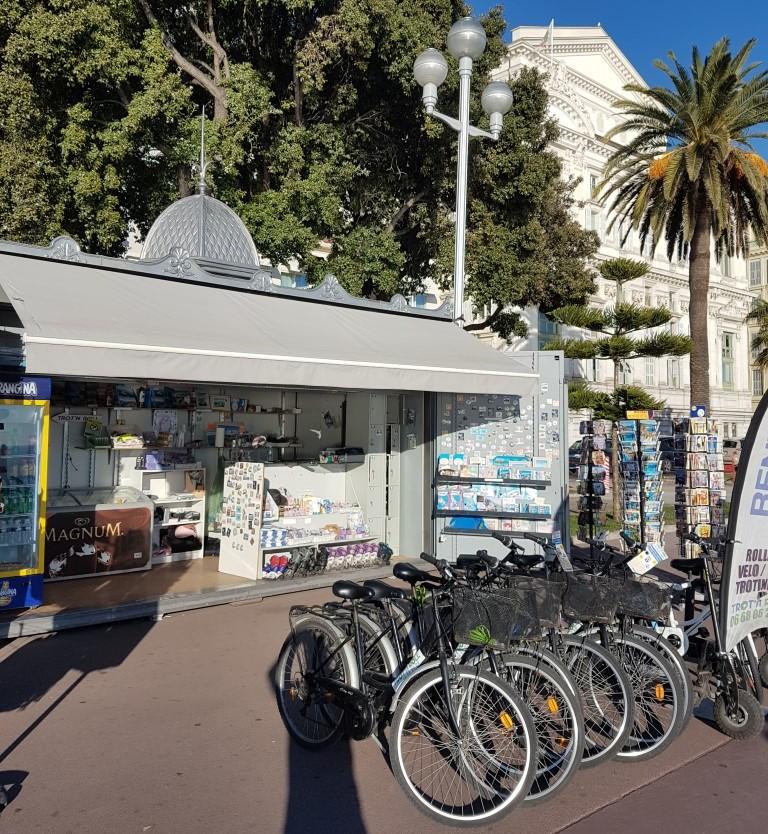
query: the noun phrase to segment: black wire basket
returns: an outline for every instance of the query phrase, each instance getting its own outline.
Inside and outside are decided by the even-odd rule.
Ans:
[[[626,577],[623,581],[619,580],[619,601],[617,609],[618,614],[638,619],[668,622],[670,617],[671,607],[671,592],[668,585],[651,579],[643,579],[636,577]]]
[[[533,591],[514,588],[501,588],[490,590],[480,590],[462,587],[454,589],[452,606],[454,638],[456,642],[495,648],[507,648],[518,641],[543,639],[543,628],[537,613],[536,595]]]
[[[533,594],[535,600],[537,616],[543,629],[549,629],[556,628],[560,624],[564,586],[563,581],[554,576],[547,578],[543,576],[515,576],[507,579],[505,585],[516,590]]]
[[[617,581],[612,578],[584,573],[568,573],[563,598],[563,612],[567,619],[590,623],[604,624],[612,622],[615,618],[619,602],[619,589]]]

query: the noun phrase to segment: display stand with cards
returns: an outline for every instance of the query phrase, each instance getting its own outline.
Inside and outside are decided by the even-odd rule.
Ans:
[[[605,497],[610,481],[610,458],[608,442],[611,432],[611,421],[603,420],[585,420],[580,423],[582,442],[580,462],[578,473],[578,518],[577,537],[583,541],[589,541],[595,538],[605,526]],[[591,552],[594,545],[590,544]]]
[[[618,430],[619,458],[623,515],[623,530],[643,545],[649,542],[658,543],[662,541],[663,527],[663,478],[659,436],[660,422],[652,419],[628,419],[619,421]]]
[[[680,552],[685,558],[699,556],[700,550],[698,545],[685,539],[685,534],[694,533],[706,540],[717,540],[723,531],[725,491],[723,456],[715,420],[704,418],[688,418],[675,421],[676,518],[678,534],[680,538]]]

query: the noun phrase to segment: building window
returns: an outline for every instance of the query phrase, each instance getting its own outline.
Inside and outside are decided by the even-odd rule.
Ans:
[[[538,347],[541,351],[545,344],[559,335],[559,324],[544,314],[539,311],[538,318]]]
[[[762,262],[759,260],[752,260],[750,263],[749,271],[750,286],[760,286],[762,283]]]
[[[644,293],[644,302],[645,306],[650,307],[652,306],[652,296],[650,287],[646,287]]]
[[[595,231],[599,233],[601,231],[600,226],[600,212],[594,209],[587,208],[586,219],[587,230]]]
[[[668,376],[668,384],[671,389],[678,389],[680,386],[680,365],[678,359],[668,359],[668,366],[667,370]]]
[[[671,290],[669,293],[668,305],[668,309],[672,312],[677,312],[677,298],[676,294]]]
[[[738,437],[737,430],[737,424],[735,423],[731,423],[731,435],[734,439]]]
[[[656,382],[656,375],[655,358],[651,357],[645,357],[645,386],[655,386]]]
[[[632,369],[630,363],[626,361],[620,361],[619,380],[620,385],[633,385],[633,380]]]
[[[722,387],[727,390],[732,390],[734,386],[734,333],[723,332],[722,337],[721,357],[722,359]]]
[[[762,368],[756,368],[752,370],[752,395],[756,397],[763,395],[763,373]]]
[[[590,174],[589,178],[590,196],[591,197],[593,196],[597,187],[598,183],[598,176],[595,174]]]
[[[725,277],[731,277],[731,260],[728,255],[724,253],[721,257],[719,263],[721,274]]]
[[[724,436],[726,439],[730,437],[729,426],[729,422],[728,424],[727,422],[723,424],[724,432]]]

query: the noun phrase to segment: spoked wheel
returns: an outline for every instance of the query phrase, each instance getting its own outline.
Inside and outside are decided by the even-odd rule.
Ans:
[[[335,694],[320,683],[324,677],[355,688],[359,686],[356,663],[344,634],[332,622],[310,615],[295,621],[293,632],[286,640],[280,652],[275,672],[276,696],[279,711],[289,733],[299,744],[308,749],[321,749],[335,741],[343,731],[344,710],[336,702]]]
[[[578,770],[584,750],[584,723],[579,698],[568,685],[565,677],[570,675],[555,658],[553,664],[530,655],[503,655],[502,659],[506,679],[521,696],[531,712],[537,736],[538,752],[535,778],[525,802],[532,803],[548,799],[567,785]]]
[[[617,758],[635,761],[651,758],[665,749],[680,733],[685,721],[683,706],[685,696],[682,683],[669,661],[649,643],[632,635],[618,633],[611,635],[610,652],[616,656],[630,679],[634,695],[633,723],[627,742],[618,754]]]
[[[427,815],[444,823],[458,825],[487,825],[504,815],[525,798],[535,777],[536,761],[536,736],[531,715],[520,697],[502,680],[476,667],[456,666],[451,669],[450,696],[446,694],[440,669],[434,669],[424,673],[409,685],[397,706],[390,730],[390,754],[393,773],[409,798]],[[459,731],[458,737],[451,727],[448,714],[448,696],[452,705]]]
[[[718,694],[714,703],[714,721],[723,733],[736,740],[745,740],[756,736],[762,732],[765,722],[762,707],[753,694],[741,688],[738,693],[738,706],[731,704],[730,699],[723,693]]]
[[[665,659],[671,663],[682,686],[683,700],[681,706],[683,721],[680,731],[682,733],[693,715],[694,702],[695,698],[692,678],[683,658],[672,643],[666,638],[651,628],[636,626],[632,630],[633,635],[647,642],[663,655]]]
[[[585,744],[582,762],[583,766],[592,766],[615,757],[625,744],[632,726],[634,697],[630,681],[615,657],[593,640],[580,637],[567,636],[562,638],[562,660],[576,682],[581,699],[585,726]]]

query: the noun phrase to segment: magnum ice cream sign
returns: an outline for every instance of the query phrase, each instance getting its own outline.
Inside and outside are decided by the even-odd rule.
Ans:
[[[151,554],[151,515],[149,507],[131,507],[123,509],[53,511],[46,516],[45,570],[44,575],[46,579],[60,579],[143,569],[150,566]]]

